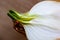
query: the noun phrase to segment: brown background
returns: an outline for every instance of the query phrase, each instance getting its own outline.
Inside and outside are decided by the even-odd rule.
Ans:
[[[38,2],[40,2],[40,0],[0,0],[0,38],[1,38],[4,40],[26,40],[26,38],[24,36],[17,32],[13,29],[13,25],[12,21],[7,15],[8,10],[13,9],[19,12],[26,12],[30,10],[32,6],[36,4]],[[1,40],[2,39],[0,39],[0,40]]]

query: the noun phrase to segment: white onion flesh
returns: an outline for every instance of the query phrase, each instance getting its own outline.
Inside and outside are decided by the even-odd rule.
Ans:
[[[39,17],[31,21],[30,20],[31,24],[27,25],[24,25],[24,29],[25,29],[28,40],[56,40],[56,38],[60,38],[60,2],[50,1],[43,1],[38,3],[33,7],[32,8],[29,13],[32,14],[38,14],[38,15],[43,17],[41,18]]]

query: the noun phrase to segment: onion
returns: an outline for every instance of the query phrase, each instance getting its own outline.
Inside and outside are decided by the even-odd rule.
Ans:
[[[56,38],[60,38],[60,2],[50,1],[43,1],[36,4],[36,5],[32,7],[32,8],[29,12],[30,16],[31,14],[35,14],[40,15],[38,17],[30,21],[30,24],[26,25],[24,25],[24,28],[26,32],[26,34],[28,38],[28,40],[56,40]],[[40,16],[41,16],[41,17],[40,18]]]

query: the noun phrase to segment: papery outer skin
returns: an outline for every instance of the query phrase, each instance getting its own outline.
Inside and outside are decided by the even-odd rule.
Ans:
[[[28,25],[24,25],[24,29],[25,29],[28,40],[56,40],[56,38],[60,38],[60,2],[50,1],[44,1],[40,2],[33,7],[32,8],[29,13],[32,14],[37,14],[43,17],[41,18],[37,18],[29,22],[32,23]]]

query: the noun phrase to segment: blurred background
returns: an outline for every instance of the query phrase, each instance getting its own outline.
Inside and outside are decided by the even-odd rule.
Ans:
[[[21,13],[27,12],[37,3],[42,1],[44,0],[0,0],[0,40],[27,40],[25,36],[17,32],[13,29],[13,23],[11,19],[7,16],[8,11],[11,9],[13,9],[19,12],[23,12]],[[56,0],[56,1],[60,1],[60,0]]]

